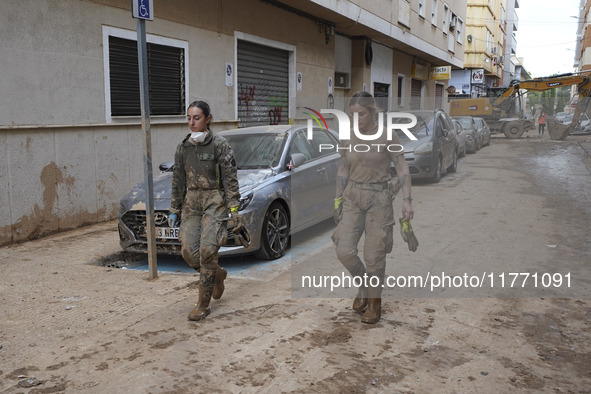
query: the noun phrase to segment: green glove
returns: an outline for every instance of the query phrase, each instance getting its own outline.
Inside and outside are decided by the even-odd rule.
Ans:
[[[343,197],[339,197],[334,199],[334,220],[337,225],[340,221],[342,217],[342,203]]]
[[[413,252],[417,250],[419,244],[417,239],[412,228],[410,221],[400,217],[399,222],[401,227],[400,232],[403,239],[408,245],[409,250]]]

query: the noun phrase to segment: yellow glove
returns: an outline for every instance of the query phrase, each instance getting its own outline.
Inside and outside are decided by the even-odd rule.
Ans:
[[[401,227],[400,232],[403,239],[408,245],[409,250],[413,252],[417,250],[419,244],[417,239],[412,228],[410,221],[403,218],[399,218],[399,222]]]
[[[230,208],[231,218],[234,224],[232,231],[235,234],[239,232],[239,231],[243,229],[243,225],[238,211],[238,207],[232,207],[234,208]]]
[[[342,203],[343,197],[339,197],[334,199],[334,220],[336,224],[338,224],[342,217]]]

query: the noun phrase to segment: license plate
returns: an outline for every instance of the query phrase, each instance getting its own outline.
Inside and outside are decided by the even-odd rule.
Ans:
[[[178,239],[179,233],[179,228],[173,228],[157,227],[156,226],[155,231],[156,229],[155,238],[166,239]]]

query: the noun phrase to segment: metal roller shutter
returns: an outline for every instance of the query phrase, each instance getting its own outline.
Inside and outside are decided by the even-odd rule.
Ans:
[[[239,128],[258,125],[281,124],[288,124],[289,71],[289,55],[287,51],[240,40],[238,41],[237,58],[238,108]]]
[[[412,79],[411,82],[411,104],[410,109],[413,110],[420,110],[421,108],[421,99],[422,85],[422,81],[414,79]]]

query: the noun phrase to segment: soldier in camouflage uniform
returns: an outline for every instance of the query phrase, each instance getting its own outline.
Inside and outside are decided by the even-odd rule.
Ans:
[[[189,320],[200,321],[210,313],[210,298],[219,299],[224,289],[223,282],[227,275],[226,270],[218,266],[218,249],[227,242],[228,209],[235,225],[234,232],[239,231],[242,227],[238,211],[240,197],[237,176],[236,162],[231,148],[224,138],[213,133],[209,126],[212,118],[208,104],[202,101],[195,101],[188,106],[187,117],[191,132],[177,147],[172,182],[170,225],[175,228],[181,221],[179,235],[182,245],[182,257],[193,268],[200,271],[198,305],[188,316]]]
[[[345,145],[340,148],[341,160],[337,175],[337,184],[335,204],[335,220],[338,224],[332,238],[336,246],[337,257],[353,277],[366,278],[353,303],[353,310],[363,314],[362,322],[372,324],[377,323],[381,315],[381,296],[386,266],[386,255],[392,251],[394,218],[392,201],[397,191],[391,179],[390,170],[391,162],[395,166],[403,195],[402,216],[408,220],[412,219],[414,213],[411,202],[411,186],[410,173],[402,151],[392,148],[395,152],[388,151],[385,146],[399,143],[397,135],[393,132],[393,140],[387,141],[386,132],[382,134],[383,138],[376,141],[361,140],[351,132],[350,150],[344,149]],[[366,91],[355,93],[349,104],[350,113],[358,113],[358,128],[361,133],[371,135],[376,134],[378,126],[376,119],[377,110],[373,96]],[[364,256],[365,266],[358,255],[357,244],[365,231]],[[368,152],[363,149],[356,151],[353,147],[357,144],[372,146]],[[369,285],[370,277],[376,277],[380,282]],[[381,143],[381,149],[376,148]]]

